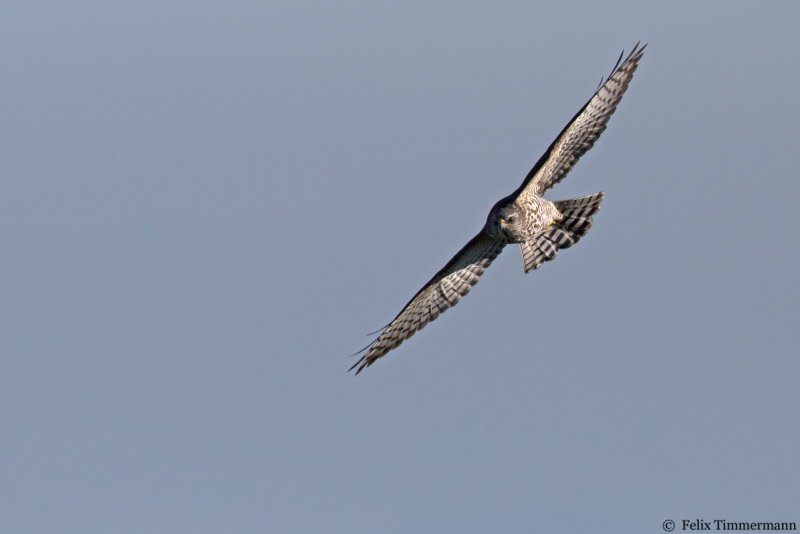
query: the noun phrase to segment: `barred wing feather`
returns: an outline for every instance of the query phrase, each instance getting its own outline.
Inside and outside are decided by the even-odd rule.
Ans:
[[[604,130],[627,88],[642,56],[646,45],[640,47],[638,43],[623,61],[621,55],[611,74],[561,132],[545,153],[529,172],[522,184],[512,196],[524,193],[532,193],[539,196],[566,176],[581,156],[591,148]]]
[[[349,370],[355,369],[357,374],[435,319],[442,313],[456,304],[477,282],[486,269],[502,250],[505,244],[481,232],[473,238],[411,299],[397,316],[385,327],[377,338],[360,352],[366,352]]]

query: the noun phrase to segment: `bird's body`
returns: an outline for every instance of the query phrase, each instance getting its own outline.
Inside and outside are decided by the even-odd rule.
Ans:
[[[515,198],[507,197],[498,202],[490,212],[483,230],[488,235],[507,244],[523,242],[536,236],[554,221],[562,217],[553,202],[531,193],[527,193]]]
[[[611,74],[567,125],[531,170],[519,188],[510,195],[498,201],[490,211],[484,226],[406,305],[371,344],[364,348],[365,354],[351,367],[357,374],[458,302],[477,282],[485,270],[507,244],[519,243],[526,273],[555,257],[558,250],[573,245],[588,231],[603,198],[603,192],[582,197],[558,201],[549,201],[542,196],[545,191],[560,181],[583,154],[591,147],[602,132],[625,91],[642,56],[644,48],[637,44],[623,62],[621,56]]]

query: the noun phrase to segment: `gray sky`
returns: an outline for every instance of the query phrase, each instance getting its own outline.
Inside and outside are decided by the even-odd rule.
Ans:
[[[800,4],[740,2],[598,3],[327,3],[89,2],[78,4],[6,2],[0,12],[3,119],[0,134],[0,416],[0,529],[5,533],[170,532],[366,533],[659,532],[665,520],[800,521],[798,286],[797,143]],[[612,67],[619,53],[641,40],[650,43],[630,88],[602,138],[548,198],[565,198],[604,190],[608,195],[588,237],[537,271],[524,276],[517,247],[508,248],[464,301],[357,378],[345,372],[354,353],[480,228],[493,202],[515,189],[536,159]]]

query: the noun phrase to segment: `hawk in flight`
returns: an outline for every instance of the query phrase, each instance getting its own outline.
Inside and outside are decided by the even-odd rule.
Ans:
[[[484,227],[413,297],[390,323],[380,330],[379,336],[359,353],[364,353],[350,369],[356,369],[356,375],[453,306],[477,283],[481,275],[508,243],[519,243],[524,269],[526,273],[553,259],[559,249],[571,247],[587,232],[603,198],[602,192],[568,200],[550,201],[541,197],[547,190],[564,178],[583,154],[590,149],[603,131],[629,85],[645,47],[637,44],[627,57],[620,56],[613,70],[588,101],[564,128],[514,192],[497,202],[489,213]]]

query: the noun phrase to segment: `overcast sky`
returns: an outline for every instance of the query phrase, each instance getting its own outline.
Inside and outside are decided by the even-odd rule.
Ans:
[[[800,396],[797,127],[800,116],[800,3],[676,2],[663,3],[478,2],[173,2],[5,2],[0,10],[2,127],[0,131],[0,529],[3,533],[180,532],[324,533],[661,532],[663,520],[703,519],[800,522]],[[639,40],[650,43],[630,87],[603,137],[548,197],[556,200],[605,190],[607,197],[586,239],[526,276],[517,247],[508,247],[466,299],[356,378],[346,372],[356,351],[480,228],[493,202],[513,191],[539,156],[615,64]]]

